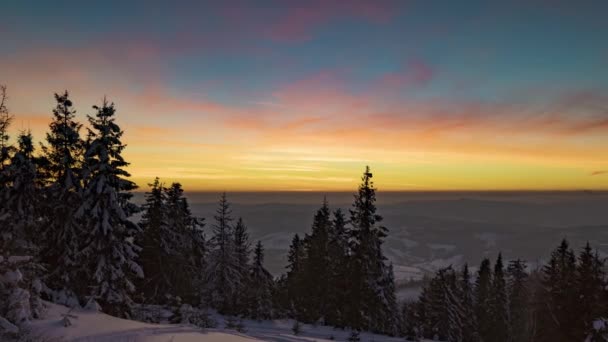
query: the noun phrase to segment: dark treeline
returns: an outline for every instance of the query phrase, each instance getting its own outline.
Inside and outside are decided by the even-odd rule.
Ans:
[[[605,263],[588,244],[576,255],[565,239],[552,253],[548,264],[537,270],[527,273],[525,261],[513,260],[505,265],[500,253],[493,266],[488,258],[483,260],[474,277],[466,264],[461,270],[450,267],[439,270],[424,288],[418,301],[402,304],[403,325],[401,333],[410,339],[431,338],[443,341],[460,341],[467,342],[490,341],[504,342],[515,341],[607,341],[605,320],[608,315],[608,290],[604,269]]]
[[[259,319],[290,318],[295,320],[294,333],[299,331],[299,322],[328,325],[352,330],[351,340],[358,341],[359,331],[370,331],[412,339],[433,338],[438,340],[472,342],[506,341],[603,341],[603,319],[608,317],[608,299],[603,261],[588,245],[576,256],[565,241],[552,254],[549,263],[540,270],[529,272],[524,261],[517,260],[504,263],[500,255],[493,266],[486,258],[474,275],[465,264],[464,269],[444,268],[427,283],[418,301],[398,304],[392,265],[383,254],[383,243],[388,233],[376,208],[376,193],[370,169],[366,169],[350,210],[332,210],[325,200],[315,214],[310,233],[292,238],[285,274],[275,278],[264,268],[264,248],[261,242],[252,243],[245,222],[233,213],[226,194],[219,199],[217,210],[209,222],[193,216],[181,185],[177,183],[167,185],[157,178],[150,184],[143,206],[138,207],[130,201],[136,186],[125,169],[129,164],[123,157],[122,130],[117,123],[115,105],[105,100],[88,115],[86,129],[78,120],[68,93],[56,94],[50,127],[43,142],[37,148],[29,131],[20,132],[12,145],[8,133],[12,117],[8,110],[6,88],[0,89],[0,334],[19,332],[19,326],[43,314],[42,299],[74,307],[101,308],[104,312],[121,317],[145,319],[140,312],[147,307],[160,306],[174,310],[174,321],[208,325],[203,312],[209,308],[229,317]],[[137,211],[142,213],[140,222],[130,219]]]

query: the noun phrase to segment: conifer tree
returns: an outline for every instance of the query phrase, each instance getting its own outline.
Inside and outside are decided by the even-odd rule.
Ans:
[[[576,287],[578,302],[578,321],[576,334],[581,340],[593,333],[593,322],[601,317],[608,312],[605,306],[607,304],[604,295],[606,285],[604,271],[604,261],[600,259],[587,242],[586,245],[580,253],[578,258]]]
[[[350,273],[352,277],[350,296],[350,304],[348,310],[348,320],[354,329],[366,329],[377,330],[390,315],[394,317],[395,313],[389,311],[396,306],[391,303],[392,296],[385,296],[386,292],[390,290],[388,283],[391,278],[386,274],[390,271],[386,263],[386,258],[382,250],[382,243],[387,234],[387,229],[379,224],[383,218],[376,213],[375,201],[376,201],[375,188],[371,179],[372,174],[367,166],[362,178],[362,182],[355,197],[353,207],[350,211],[352,229],[351,233],[352,239],[352,260]]]
[[[303,307],[306,299],[302,281],[303,275],[302,271],[305,258],[305,251],[303,243],[298,234],[295,234],[290,245],[288,255],[288,260],[286,280],[287,303],[286,304],[288,312],[294,317],[299,320],[302,319],[302,314],[300,308]]]
[[[234,245],[237,263],[237,265],[242,281],[238,289],[236,290],[234,298],[234,307],[237,313],[244,313],[246,310],[246,301],[247,299],[246,294],[248,286],[257,286],[249,281],[250,265],[249,266],[250,248],[249,236],[247,229],[241,217],[239,218],[234,229]]]
[[[493,277],[492,278],[490,296],[490,311],[493,340],[499,342],[505,342],[509,341],[509,327],[508,302],[506,288],[506,283],[504,273],[504,266],[502,260],[502,255],[499,253],[495,264]]]
[[[316,213],[313,222],[311,235],[307,235],[304,240],[304,247],[306,250],[306,258],[302,268],[304,281],[303,288],[306,292],[307,301],[303,302],[304,306],[300,308],[305,313],[302,318],[305,322],[314,323],[323,317],[327,312],[326,307],[329,300],[328,296],[330,289],[330,281],[329,236],[331,228],[331,215],[327,201],[325,199],[322,206]]]
[[[79,274],[82,278],[80,293],[85,297],[92,296],[106,312],[119,316],[130,316],[132,305],[131,294],[134,290],[133,277],[143,277],[143,272],[137,261],[138,247],[134,245],[133,240],[140,230],[137,224],[128,219],[137,207],[129,201],[136,185],[127,178],[131,175],[124,169],[128,164],[121,155],[125,147],[121,140],[123,132],[115,121],[115,107],[104,99],[102,106],[93,106],[97,114],[88,117],[90,126],[85,161],[85,186],[83,192],[83,200],[76,214],[83,230],[82,248],[79,254]]]
[[[224,192],[219,202],[218,208],[214,217],[213,234],[210,241],[210,253],[207,274],[208,295],[211,305],[217,309],[220,313],[227,314],[233,314],[232,299],[242,280],[234,247],[234,237],[233,228],[231,224],[232,219],[230,205]]]
[[[568,242],[564,239],[558,248],[551,253],[551,257],[548,264],[543,267],[542,292],[539,306],[536,311],[538,318],[538,336],[540,341],[572,341],[577,340],[575,325],[578,320],[576,307],[577,303],[576,282],[576,258],[574,253],[569,246]]]
[[[181,184],[173,182],[169,188],[165,189],[167,217],[169,226],[177,233],[177,240],[182,246],[175,249],[176,253],[175,258],[181,265],[176,265],[176,269],[180,270],[176,276],[175,281],[176,295],[190,303],[195,303],[200,301],[200,295],[198,290],[204,285],[204,274],[206,267],[206,242],[203,230],[204,226],[204,220],[193,216],[186,197],[184,196]]]
[[[349,251],[349,232],[346,226],[346,220],[341,209],[337,209],[333,214],[333,218],[328,235],[329,239],[328,251],[329,259],[329,289],[325,320],[327,324],[339,327],[345,327],[344,316],[344,309],[347,305],[348,301],[347,293],[349,285],[348,277]]]
[[[509,264],[507,271],[508,276],[507,289],[509,301],[509,335],[511,341],[526,341],[531,339],[531,328],[530,323],[531,319],[529,309],[530,302],[527,285],[528,275],[525,270],[526,266],[525,261],[519,260],[512,260]]]
[[[494,335],[492,329],[491,313],[490,309],[491,305],[491,296],[492,280],[491,265],[489,260],[486,257],[482,262],[478,271],[474,289],[475,299],[475,313],[477,324],[477,331],[481,342],[492,341]]]
[[[462,270],[459,287],[460,289],[460,301],[462,309],[462,333],[463,331],[462,340],[464,342],[476,342],[478,338],[476,328],[477,330],[477,325],[475,317],[474,300],[473,285],[471,282],[471,275],[469,271],[468,264],[465,263]]]
[[[8,188],[3,191],[2,206],[0,213],[0,250],[7,251],[9,255],[22,255],[37,256],[39,251],[37,245],[37,237],[39,236],[40,198],[36,187],[37,171],[31,132],[21,132],[18,138],[18,147],[10,163],[4,171],[6,177]]]
[[[62,94],[55,94],[56,106],[53,110],[53,120],[50,124],[50,131],[46,135],[47,145],[42,146],[45,163],[43,169],[44,175],[50,183],[46,190],[45,213],[46,230],[43,234],[45,241],[42,252],[50,270],[51,274],[49,285],[57,290],[54,300],[63,303],[73,303],[75,296],[74,289],[76,258],[79,248],[79,224],[75,218],[75,213],[82,199],[81,167],[83,152],[83,144],[79,132],[82,125],[75,121],[75,112],[67,90]]]
[[[142,249],[139,255],[145,278],[141,285],[146,301],[161,304],[169,300],[173,292],[175,273],[180,272],[177,267],[181,266],[175,259],[178,249],[182,247],[179,236],[168,223],[169,215],[166,202],[166,189],[157,177],[150,185],[150,191],[145,193],[145,203],[142,207],[144,211],[140,223],[141,232],[137,242]]]
[[[272,317],[272,293],[274,284],[272,275],[264,267],[264,251],[261,241],[258,241],[255,248],[254,253],[253,264],[251,268],[250,281],[251,281],[250,292],[250,308],[249,310],[251,318],[260,320],[269,319]]]

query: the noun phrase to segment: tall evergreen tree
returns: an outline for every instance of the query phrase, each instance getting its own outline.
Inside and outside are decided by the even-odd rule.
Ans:
[[[175,248],[176,252],[175,259],[181,264],[176,266],[176,270],[182,270],[176,274],[175,282],[176,294],[189,303],[196,303],[200,301],[200,294],[198,290],[203,286],[205,280],[204,275],[206,268],[206,242],[203,230],[204,226],[204,220],[193,216],[191,210],[180,183],[172,183],[170,187],[165,190],[167,217],[168,224],[178,236],[176,240],[181,244],[181,248],[179,247]]]
[[[304,247],[306,250],[306,258],[303,264],[303,277],[306,300],[303,307],[300,308],[305,315],[301,318],[306,322],[313,323],[324,317],[327,311],[329,288],[330,282],[329,235],[331,228],[331,215],[327,201],[325,199],[322,206],[316,213],[314,217],[311,235],[307,235],[304,240]]]
[[[288,260],[286,280],[287,303],[285,303],[287,311],[298,320],[302,320],[302,314],[300,308],[303,307],[306,299],[302,278],[303,278],[303,266],[305,259],[305,252],[303,240],[299,238],[299,234],[295,234],[290,245],[288,255]]]
[[[128,164],[121,155],[125,147],[121,140],[123,132],[115,121],[115,107],[104,99],[102,106],[93,106],[97,114],[88,117],[90,126],[88,138],[88,148],[85,155],[85,185],[83,193],[83,200],[76,214],[76,218],[80,220],[83,232],[83,246],[78,256],[82,283],[79,289],[84,296],[93,296],[106,312],[119,316],[130,316],[132,305],[131,293],[134,291],[133,278],[144,276],[142,270],[136,259],[139,249],[132,241],[141,229],[128,218],[136,207],[130,202],[131,192],[137,186],[127,178],[131,175],[124,169]]]
[[[477,325],[475,317],[473,285],[471,281],[471,275],[467,264],[465,263],[462,270],[459,287],[460,289],[460,301],[462,309],[462,342],[475,342],[478,340]]]
[[[574,253],[569,246],[568,242],[564,239],[558,248],[551,253],[551,257],[548,264],[544,266],[543,271],[542,288],[541,299],[539,303],[540,307],[536,311],[538,318],[538,341],[574,341],[578,339],[575,326],[578,320],[576,307],[578,300],[576,290],[576,258]]]
[[[490,309],[491,305],[491,299],[492,277],[490,259],[484,258],[477,273],[477,279],[476,279],[474,292],[475,296],[475,313],[477,324],[477,331],[481,342],[486,342],[493,341],[493,333],[492,328],[491,313]]]
[[[68,302],[75,297],[74,288],[75,275],[74,270],[77,263],[76,256],[80,248],[79,241],[79,224],[75,218],[75,213],[82,199],[82,187],[80,176],[83,151],[83,144],[79,132],[82,125],[75,121],[75,111],[67,91],[62,94],[55,94],[56,106],[53,110],[53,119],[50,125],[50,131],[46,135],[47,145],[41,146],[45,158],[44,175],[50,183],[46,192],[47,198],[44,207],[46,227],[43,254],[51,273],[49,285],[57,290],[55,301]]]
[[[249,310],[251,318],[260,320],[272,318],[272,293],[274,284],[272,275],[264,267],[264,251],[261,241],[258,241],[255,248],[254,253],[253,263],[250,276],[251,286],[249,287],[250,293],[249,299],[250,308]]]
[[[244,313],[247,309],[246,297],[247,287],[252,286],[257,286],[249,281],[250,266],[249,261],[251,250],[247,228],[241,218],[239,218],[234,229],[234,245],[237,263],[238,268],[242,282],[236,290],[234,298],[234,307],[237,313]]]
[[[601,317],[608,312],[606,308],[607,304],[604,297],[606,284],[604,272],[604,261],[600,259],[587,242],[586,245],[580,253],[578,259],[576,285],[577,296],[578,301],[577,305],[578,311],[578,323],[574,329],[578,330],[574,333],[582,340],[593,333],[593,322]]]
[[[22,132],[18,138],[18,148],[11,161],[4,171],[9,187],[2,192],[2,201],[3,205],[0,214],[0,250],[8,251],[9,255],[27,255],[34,256],[38,255],[37,239],[40,227],[40,198],[36,184],[37,175],[32,136],[30,132]]]
[[[395,316],[395,312],[389,312],[396,306],[390,302],[393,297],[385,294],[390,291],[390,276],[386,275],[391,271],[386,264],[386,258],[382,250],[382,243],[387,234],[387,229],[379,224],[383,218],[375,212],[376,191],[372,181],[372,174],[368,166],[362,177],[362,182],[355,197],[353,207],[350,211],[352,229],[351,233],[352,237],[352,259],[350,272],[352,277],[350,296],[350,306],[348,311],[349,321],[353,328],[377,330],[391,317]]]
[[[210,304],[224,314],[234,314],[234,309],[232,306],[232,299],[242,280],[237,258],[234,247],[234,237],[233,228],[231,224],[232,219],[230,205],[224,192],[219,202],[218,208],[214,217],[213,234],[210,241],[210,253],[207,274],[208,293]]]
[[[493,341],[500,342],[505,342],[509,341],[509,327],[508,302],[506,288],[506,282],[504,274],[504,266],[502,260],[502,255],[499,253],[495,264],[493,277],[492,278],[490,296],[490,306],[491,324],[493,337]]]
[[[526,272],[526,263],[519,259],[510,261],[507,271],[508,278],[507,289],[509,300],[509,331],[510,341],[529,341],[531,337],[531,319],[529,310],[530,300],[527,285],[528,275]]]
[[[146,276],[141,287],[146,300],[155,303],[166,303],[175,293],[176,277],[180,272],[181,261],[176,257],[179,249],[183,248],[180,236],[169,223],[169,214],[167,208],[166,189],[157,177],[150,185],[150,191],[145,193],[145,203],[142,207],[144,211],[140,223],[141,230],[137,242],[142,249],[139,255],[142,268]]]
[[[346,324],[344,314],[344,309],[347,305],[348,301],[347,293],[349,285],[348,275],[349,251],[349,232],[346,226],[346,220],[341,209],[337,209],[333,214],[333,218],[330,231],[328,235],[329,239],[328,251],[329,261],[329,284],[325,319],[326,323],[333,326],[344,327]]]

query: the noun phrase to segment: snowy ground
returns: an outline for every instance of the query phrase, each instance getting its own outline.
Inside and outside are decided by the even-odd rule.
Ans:
[[[71,313],[77,317],[71,319],[72,326],[64,327],[62,322],[63,314],[67,313],[69,309],[65,307],[48,303],[49,308],[46,319],[37,321],[32,324],[32,333],[48,338],[60,338],[64,341],[87,342],[190,342],[198,341],[211,342],[232,342],[265,341],[285,342],[328,341],[344,341],[348,338],[349,332],[338,330],[328,327],[315,327],[308,325],[302,325],[302,333],[296,336],[291,332],[293,321],[283,320],[259,322],[253,321],[245,321],[245,333],[220,328],[203,330],[194,326],[166,324],[151,324],[121,319],[92,311],[78,310]],[[403,341],[403,339],[370,334],[361,334],[361,341]],[[220,316],[218,322],[220,327],[224,326]]]

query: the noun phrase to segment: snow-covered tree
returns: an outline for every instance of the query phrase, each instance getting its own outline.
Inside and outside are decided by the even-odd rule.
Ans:
[[[325,199],[322,206],[316,213],[313,220],[312,230],[311,234],[306,236],[304,240],[305,253],[306,257],[302,265],[302,277],[305,300],[300,308],[302,314],[302,318],[305,322],[314,323],[323,317],[327,312],[327,305],[329,301],[330,287],[329,231],[331,230],[331,213],[327,202]]]
[[[249,294],[249,313],[251,318],[260,320],[265,319],[270,319],[272,316],[272,294],[274,283],[272,275],[264,268],[264,251],[261,241],[258,241],[254,251],[254,256],[249,279],[250,279]]]
[[[176,257],[182,265],[176,265],[176,269],[181,270],[176,278],[176,294],[186,301],[193,303],[200,303],[200,294],[198,289],[203,286],[206,263],[206,243],[203,230],[204,224],[203,220],[192,215],[187,199],[184,195],[182,187],[180,183],[172,183],[170,187],[165,189],[166,195],[166,206],[168,222],[169,226],[179,235],[179,240],[181,244],[181,248],[176,248],[177,253]]]
[[[207,295],[211,305],[223,314],[233,314],[232,299],[242,280],[237,258],[234,247],[234,237],[233,228],[231,224],[232,219],[230,205],[224,192],[221,197],[218,208],[214,217],[215,221],[213,225],[213,234],[210,240],[210,252],[207,267]]]
[[[40,204],[41,198],[36,187],[37,171],[31,132],[22,132],[18,138],[18,147],[10,163],[3,172],[6,178],[8,187],[2,191],[2,207],[0,211],[0,248],[13,255],[28,255],[33,256],[38,254],[38,248],[36,244],[39,235],[40,223]]]
[[[350,264],[350,272],[352,280],[350,291],[350,303],[348,311],[349,321],[353,328],[377,330],[384,325],[386,318],[396,314],[387,311],[397,306],[390,302],[395,297],[386,295],[389,285],[387,283],[389,268],[386,264],[386,258],[382,250],[382,243],[387,234],[387,229],[379,224],[383,218],[376,213],[375,203],[376,199],[375,190],[372,180],[372,174],[367,166],[362,178],[362,183],[359,187],[350,214],[352,250],[352,260]]]
[[[249,282],[250,270],[249,259],[251,251],[251,246],[249,240],[249,235],[246,226],[241,218],[239,218],[235,227],[234,228],[234,246],[238,267],[242,281],[235,293],[233,306],[237,313],[243,313],[247,311],[247,295],[246,297],[247,288],[252,284]]]
[[[119,316],[129,316],[132,308],[131,294],[135,289],[133,282],[134,277],[143,277],[143,272],[137,261],[139,248],[132,242],[140,230],[137,224],[128,219],[136,207],[130,202],[131,192],[137,186],[127,178],[131,175],[124,169],[128,164],[121,155],[125,147],[121,140],[123,132],[115,121],[116,108],[105,99],[100,107],[94,105],[97,114],[88,117],[90,126],[85,157],[85,183],[82,203],[76,214],[82,228],[82,248],[78,254],[79,264],[79,274],[82,280],[80,290],[84,297],[92,296],[101,306],[105,312]]]
[[[79,206],[82,199],[81,167],[83,154],[83,142],[79,135],[81,124],[75,121],[75,112],[67,90],[62,94],[55,94],[56,106],[53,110],[53,119],[50,125],[50,130],[46,135],[47,145],[42,146],[45,162],[42,169],[45,176],[50,183],[46,191],[46,200],[44,206],[45,231],[41,233],[45,236],[42,253],[51,273],[47,284],[55,289],[55,301],[74,305],[75,293],[75,279],[77,275],[73,273],[77,263],[76,256],[80,248],[79,241],[79,224],[75,217],[75,213]]]

